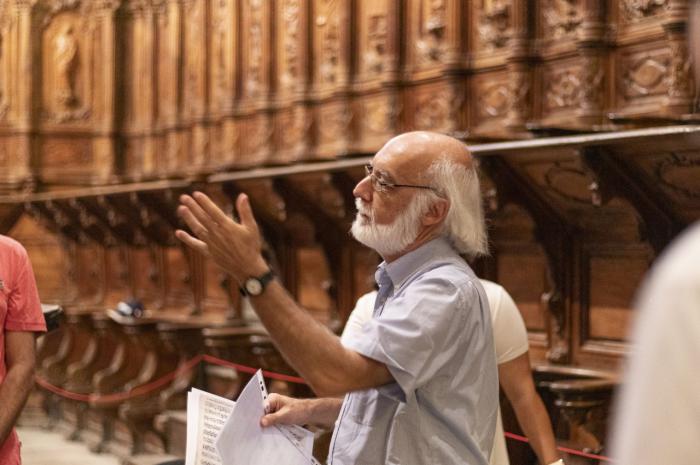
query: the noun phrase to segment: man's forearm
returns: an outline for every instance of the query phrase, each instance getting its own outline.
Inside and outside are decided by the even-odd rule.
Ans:
[[[319,396],[338,396],[350,391],[371,387],[389,382],[390,378],[387,371],[386,377],[378,377],[376,373],[367,371],[368,361],[358,354],[344,347],[337,336],[299,307],[282,286],[273,280],[262,295],[251,299],[254,308],[278,348],[287,361],[310,385]],[[377,363],[370,360],[369,364]]]
[[[4,443],[8,437],[25,403],[33,384],[34,366],[18,365],[9,369],[5,378],[0,386],[0,414],[0,446]]]

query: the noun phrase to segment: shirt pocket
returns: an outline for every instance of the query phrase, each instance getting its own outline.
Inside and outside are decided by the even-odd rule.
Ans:
[[[348,415],[353,422],[359,425],[368,426],[374,426],[378,423],[387,423],[395,413],[403,393],[397,384],[393,383],[376,389],[357,391],[350,394],[348,405]]]

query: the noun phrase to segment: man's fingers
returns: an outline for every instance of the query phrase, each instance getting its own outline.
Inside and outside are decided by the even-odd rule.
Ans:
[[[191,210],[188,206],[183,205],[177,208],[177,212],[179,217],[184,220],[184,221],[197,238],[204,238],[208,232],[206,227],[203,226],[193,214]]]
[[[221,225],[230,220],[230,218],[205,194],[198,191],[193,194],[194,199],[202,209],[205,213],[206,212],[213,221]]]
[[[264,415],[261,419],[261,426],[265,427],[270,426],[277,424],[290,424],[284,421],[284,413],[280,412],[276,412]]]
[[[241,224],[257,232],[258,229],[256,221],[254,217],[248,196],[245,194],[240,194],[237,199],[236,204],[236,208],[240,218]]]
[[[187,245],[193,249],[205,255],[205,256],[209,256],[208,246],[202,241],[193,237],[185,231],[181,230],[176,230],[175,234],[177,238]]]
[[[207,230],[212,231],[218,224],[200,205],[194,198],[188,195],[181,195],[180,200],[181,204],[188,209],[193,218]],[[199,232],[190,225],[190,227],[195,234],[199,237]],[[179,214],[182,210],[182,207],[178,209]],[[186,220],[187,222],[187,218],[183,217]]]

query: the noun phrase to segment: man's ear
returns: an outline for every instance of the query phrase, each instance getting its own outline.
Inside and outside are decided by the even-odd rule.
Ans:
[[[441,223],[446,217],[449,210],[450,203],[448,199],[440,198],[432,203],[427,212],[423,217],[423,222],[422,220],[424,226],[429,226]]]

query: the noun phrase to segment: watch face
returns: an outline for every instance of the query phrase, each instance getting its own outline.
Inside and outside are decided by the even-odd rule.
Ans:
[[[255,296],[260,295],[263,289],[261,282],[255,278],[250,278],[246,280],[245,285],[246,292],[251,295]]]

